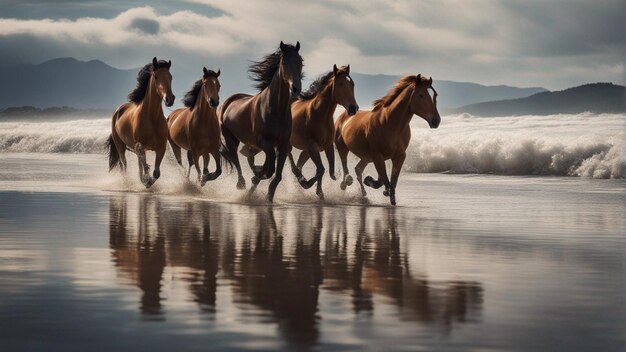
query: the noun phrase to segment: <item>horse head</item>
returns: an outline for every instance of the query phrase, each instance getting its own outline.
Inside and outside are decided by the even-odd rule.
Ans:
[[[301,79],[302,81],[302,69],[303,65],[301,56],[299,55],[300,45],[299,41],[295,46],[289,44],[285,44],[281,41],[280,45],[281,57],[279,71],[279,75],[285,83],[289,86],[289,90],[292,98],[297,98],[302,90]]]
[[[208,70],[205,66],[203,69],[203,76],[202,83],[204,86],[205,98],[210,107],[214,109],[218,107],[219,103],[219,93],[221,85],[218,78],[220,76],[221,70],[216,71]]]
[[[349,65],[339,68],[334,64],[333,69],[334,78],[333,85],[333,96],[339,105],[343,106],[350,116],[354,115],[360,109],[355,99],[354,92],[355,83],[349,75],[350,71],[350,67]]]
[[[438,94],[432,86],[432,77],[428,79],[419,74],[415,78],[415,87],[411,97],[411,109],[412,113],[419,116],[429,123],[430,128],[436,128],[440,125],[441,120],[436,104]],[[433,97],[430,96],[428,89],[433,90]]]
[[[152,63],[153,67],[152,72],[152,77],[154,81],[157,91],[160,97],[165,100],[166,106],[170,107],[174,104],[175,96],[172,92],[171,86],[172,80],[172,76],[169,70],[171,66],[171,60],[167,62],[163,60],[158,60],[155,56]]]

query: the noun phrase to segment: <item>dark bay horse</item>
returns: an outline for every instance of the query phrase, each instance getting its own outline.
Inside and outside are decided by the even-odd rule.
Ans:
[[[127,149],[135,153],[138,158],[140,180],[148,189],[160,176],[160,166],[166,149],[168,130],[161,103],[164,99],[167,106],[172,106],[176,97],[171,92],[172,75],[170,73],[171,61],[158,60],[155,56],[152,62],[144,66],[138,73],[136,87],[128,96],[128,102],[121,105],[114,113],[112,119],[112,132],[108,139],[107,144],[109,163],[109,171],[118,166],[125,171],[127,164],[125,154]],[[149,174],[149,166],[146,161],[146,150],[156,151],[155,166],[152,178]]]
[[[222,154],[235,165],[238,173],[237,189],[245,188],[245,181],[242,175],[237,150],[240,143],[245,144],[241,152],[248,157],[248,161],[254,174],[252,191],[262,179],[267,179],[275,175],[269,186],[268,198],[272,202],[277,185],[281,181],[284,164],[291,149],[290,139],[292,119],[291,114],[291,101],[301,93],[301,85],[303,61],[299,53],[300,45],[299,41],[295,46],[281,42],[279,50],[264,57],[262,61],[253,63],[249,70],[252,79],[257,82],[256,86],[260,91],[257,95],[253,96],[246,94],[236,94],[228,98],[222,105],[218,114],[221,118],[224,141],[222,148]],[[260,151],[264,151],[266,158],[262,167],[254,166],[254,155]]]
[[[321,159],[320,152],[324,151],[328,160],[330,177],[335,180],[334,169],[334,122],[333,115],[338,104],[344,107],[348,115],[353,116],[359,109],[354,96],[354,82],[349,75],[350,71],[349,65],[339,68],[334,64],[333,70],[321,76],[313,82],[307,91],[301,95],[299,99],[292,103],[292,124],[291,143],[293,147],[302,150],[296,165],[290,152],[289,157],[292,169],[303,187],[308,189],[317,182],[317,188],[316,192],[320,198],[324,198],[322,190],[322,177],[325,171]],[[303,166],[310,157],[316,165],[316,175],[308,180],[302,178],[301,170]]]
[[[432,78],[428,79],[419,74],[415,76],[411,75],[401,78],[387,95],[373,102],[374,108],[370,111],[361,111],[350,117],[345,112],[339,116],[336,122],[335,142],[340,156],[343,168],[343,180],[341,184],[342,189],[353,182],[347,167],[347,158],[348,152],[354,153],[360,160],[354,169],[361,188],[362,196],[367,195],[363,183],[375,189],[385,186],[384,195],[389,196],[392,205],[396,205],[395,190],[400,172],[406,156],[406,151],[411,138],[411,132],[409,124],[414,114],[426,120],[431,128],[437,128],[441,120],[436,105],[437,94],[432,85]],[[362,180],[362,174],[365,168],[370,162],[374,163],[379,177],[376,181],[370,176]],[[388,158],[392,160],[391,183],[386,172],[385,162]],[[427,90],[432,89],[434,93],[432,99]]]
[[[183,98],[184,108],[176,109],[168,116],[167,121],[169,129],[169,141],[177,161],[182,167],[181,149],[188,150],[187,157],[189,163],[188,176],[193,165],[196,169],[199,182],[203,185],[208,181],[216,179],[222,173],[221,161],[219,150],[221,142],[220,122],[216,112],[219,102],[220,83],[218,79],[220,75],[220,69],[216,72],[203,68],[203,77],[195,82],[192,88]],[[210,154],[214,157],[216,165],[216,171],[212,173],[207,172],[210,159]],[[202,173],[200,171],[199,160],[202,156],[204,165]]]

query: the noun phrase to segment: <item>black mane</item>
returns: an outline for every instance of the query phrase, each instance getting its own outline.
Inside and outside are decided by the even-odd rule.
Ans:
[[[153,63],[148,63],[141,68],[138,73],[136,87],[129,93],[127,97],[128,101],[136,103],[140,103],[143,99],[147,91],[151,75],[153,71]],[[164,60],[159,60],[157,64],[165,66],[169,63]]]
[[[273,53],[266,55],[260,62],[253,61],[248,71],[250,79],[258,83],[253,86],[260,90],[267,88],[270,84],[277,70],[278,70],[281,58],[281,50],[279,49]],[[284,51],[287,58],[293,55],[296,55],[302,63],[302,59],[294,45],[289,44],[285,44],[286,49]]]
[[[334,71],[329,71],[328,73],[320,75],[309,87],[307,90],[300,95],[299,99],[305,101],[312,99],[323,90],[325,86],[329,83],[330,79],[334,76]]]
[[[203,75],[203,79],[197,80],[189,91],[185,95],[182,100],[185,107],[192,109],[195,105],[202,86],[202,82],[204,78],[213,77],[218,77],[217,73],[211,70],[207,70],[209,74]]]
[[[200,79],[195,82],[193,86],[185,95],[182,100],[184,106],[189,108],[192,109],[195,105],[202,86],[202,79]]]

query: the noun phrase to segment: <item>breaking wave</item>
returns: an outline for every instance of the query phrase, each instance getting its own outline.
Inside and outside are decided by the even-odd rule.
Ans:
[[[476,117],[466,114],[443,117],[439,130],[429,130],[422,120],[415,116],[412,125],[412,141],[407,152],[406,170],[416,172],[487,173],[510,175],[541,175],[578,176],[598,178],[625,178],[626,169],[626,116],[614,114],[594,115],[589,114],[567,115],[500,117],[490,118]]]
[[[626,115],[618,114],[595,115],[591,114],[537,116],[499,117],[485,118],[463,114],[443,117],[439,129],[431,130],[418,116],[412,119],[412,142],[407,151],[406,170],[410,172],[431,173],[435,172],[500,174],[505,175],[543,175],[576,176],[599,178],[626,178]],[[25,153],[102,153],[104,143],[110,132],[110,118],[55,122],[0,122],[0,152]]]

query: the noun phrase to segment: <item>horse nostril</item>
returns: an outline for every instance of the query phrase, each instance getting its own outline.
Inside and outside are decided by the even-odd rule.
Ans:
[[[350,105],[348,109],[348,114],[351,115],[355,115],[358,110],[358,106],[356,105]]]

